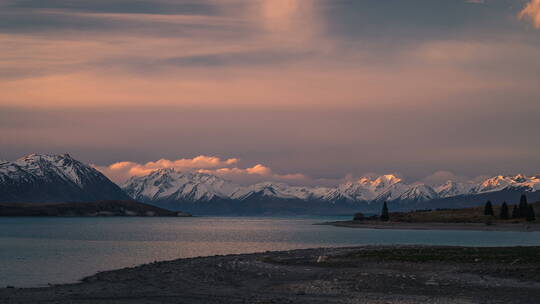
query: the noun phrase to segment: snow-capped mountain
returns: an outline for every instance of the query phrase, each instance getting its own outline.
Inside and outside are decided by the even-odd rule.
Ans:
[[[290,186],[283,183],[264,182],[245,187],[238,187],[237,189],[230,198],[235,199],[244,200],[255,197],[266,197],[286,199],[315,200],[319,200],[328,192],[329,188],[319,187],[320,188],[300,187]]]
[[[294,187],[283,183],[279,183],[265,182],[247,186],[241,186],[216,176],[204,173],[192,172],[182,172],[172,169],[161,169],[141,177],[131,177],[122,187],[126,193],[136,200],[147,201],[155,201],[172,200],[188,202],[206,202],[219,199],[245,200],[250,198],[259,197],[289,199],[298,199],[307,200],[317,198],[327,189],[325,188]]]
[[[422,202],[431,200],[439,198],[440,196],[433,188],[428,185],[422,184],[417,184],[409,187],[396,198],[390,200],[395,200],[411,202]]]
[[[437,193],[440,198],[444,198],[457,196],[471,193],[475,185],[470,183],[462,183],[450,180],[447,181],[447,182],[434,188],[435,192]]]
[[[239,186],[213,175],[203,173],[191,172],[184,173],[171,169],[161,169],[141,177],[133,177],[126,182],[122,187],[126,193],[136,200],[147,201],[161,201],[165,200],[195,202],[204,202],[216,199],[227,199],[232,197],[234,193],[238,191]]]
[[[244,186],[235,184],[219,177],[202,173],[179,172],[172,169],[161,169],[146,176],[131,178],[122,188],[134,199],[149,203],[168,202],[168,206],[176,204],[212,202],[219,201],[253,203],[264,201],[320,202],[331,205],[344,204],[354,207],[374,205],[374,208],[384,201],[399,203],[401,207],[409,204],[417,206],[421,203],[430,204],[428,202],[466,195],[474,195],[507,189],[513,189],[517,191],[534,191],[538,190],[540,183],[538,176],[528,177],[521,175],[507,177],[501,176],[494,177],[477,184],[450,181],[435,187],[420,183],[408,184],[398,177],[390,174],[373,178],[363,177],[354,182],[348,182],[335,187],[308,187],[290,186],[284,183],[266,182]]]
[[[239,185],[214,175],[196,172],[182,172],[172,169],[159,169],[145,176],[132,177],[120,188],[95,169],[76,160],[67,154],[59,155],[42,155],[32,154],[12,162],[0,160],[0,202],[55,202],[133,199],[167,208],[207,213],[218,208],[221,214],[244,214],[247,209],[249,214],[294,212],[307,214],[316,209],[318,214],[345,213],[355,210],[378,210],[382,202],[387,201],[398,210],[424,208],[447,208],[461,204],[469,205],[483,202],[487,199],[494,200],[513,200],[525,191],[530,192],[534,199],[540,199],[540,174],[532,176],[517,175],[513,176],[498,175],[476,183],[463,183],[451,181],[435,186],[418,183],[407,184],[400,178],[391,174],[374,177],[363,177],[355,181],[350,181],[335,187],[309,187],[293,186],[276,182],[266,182],[249,185]]]
[[[396,189],[395,191],[399,191],[398,189],[405,187],[405,185],[402,180],[394,175],[389,174],[387,175],[383,175],[373,179],[364,176],[355,182],[347,182],[338,186],[337,189],[337,193],[333,193],[333,196],[347,199],[353,201],[377,201],[382,194],[386,192],[388,196],[392,196],[392,189]]]
[[[507,188],[522,188],[526,189],[530,191],[535,191],[540,190],[540,178],[537,176],[527,177],[521,174],[513,176],[507,176],[499,175],[485,180],[474,187],[471,192],[474,193],[484,193],[489,192],[500,191]]]
[[[337,187],[337,190],[352,201],[378,202],[387,201],[392,201],[406,198],[415,201],[423,201],[433,199],[434,194],[434,190],[430,187],[426,185],[422,187],[412,186],[403,182],[403,180],[392,174],[388,174],[372,179],[365,177],[360,178],[357,182],[348,182]],[[434,195],[438,197],[436,193]]]
[[[69,154],[55,155],[47,155],[31,154],[13,162],[7,161],[0,161],[0,201],[5,202],[64,202],[106,200],[110,199],[119,200],[130,199],[127,195],[115,184],[97,170],[74,159]]]

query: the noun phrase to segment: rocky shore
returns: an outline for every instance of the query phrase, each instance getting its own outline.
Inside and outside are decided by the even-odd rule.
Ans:
[[[77,284],[52,286],[47,288],[21,289],[14,287],[0,289],[0,303],[10,304],[21,303],[220,303],[456,303],[538,303],[540,298],[540,247],[478,248],[410,246],[368,246],[348,248],[327,248],[194,258],[154,263],[96,274]]]

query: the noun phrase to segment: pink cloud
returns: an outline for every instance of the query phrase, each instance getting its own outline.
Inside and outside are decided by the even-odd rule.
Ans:
[[[93,166],[107,176],[112,180],[116,182],[121,182],[133,176],[141,176],[146,175],[158,169],[171,168],[183,171],[191,171],[200,169],[221,168],[237,164],[238,160],[235,158],[223,159],[216,157],[201,155],[194,158],[188,159],[185,158],[174,160],[161,159],[153,162],[148,162],[144,164],[140,164],[135,162],[125,161],[117,162],[108,166]]]
[[[186,172],[193,171],[215,175],[239,183],[253,183],[265,181],[270,181],[289,182],[295,184],[313,183],[314,181],[306,175],[300,173],[284,174],[275,173],[271,168],[262,164],[257,164],[251,167],[243,168],[237,167],[239,159],[235,158],[222,159],[218,157],[201,155],[193,158],[183,158],[175,160],[161,159],[142,164],[129,161],[120,161],[107,166],[92,166],[117,183],[121,183],[134,176],[143,176],[159,169],[172,168],[177,170]]]

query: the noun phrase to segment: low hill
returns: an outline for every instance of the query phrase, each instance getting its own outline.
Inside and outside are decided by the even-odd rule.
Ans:
[[[119,200],[105,200],[107,201],[83,202],[55,203],[0,203],[0,216],[141,216],[145,217],[150,216],[173,217],[182,216],[180,217],[190,216],[190,214],[178,211],[171,211],[150,205],[141,203],[135,201]]]

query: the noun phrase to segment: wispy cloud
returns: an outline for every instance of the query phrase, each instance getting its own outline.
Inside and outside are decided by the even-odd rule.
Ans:
[[[531,22],[535,28],[540,29],[540,0],[531,0],[523,9],[519,14],[518,17],[521,19],[525,19]]]

